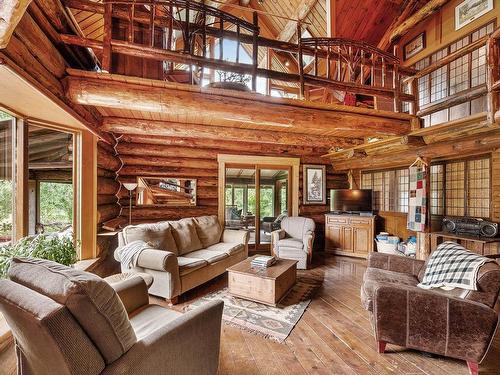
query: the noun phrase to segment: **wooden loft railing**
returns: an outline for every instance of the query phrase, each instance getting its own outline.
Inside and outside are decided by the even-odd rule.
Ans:
[[[299,40],[299,50],[301,94],[305,91],[305,84],[316,86],[329,86],[335,89],[355,94],[365,94],[391,98],[394,102],[394,108],[397,112],[401,112],[401,105],[403,101],[412,103],[415,108],[415,95],[401,92],[401,80],[410,74],[411,70],[401,68],[399,60],[396,56],[363,42],[336,38],[305,38]],[[306,73],[304,69],[307,65],[311,66],[310,73]]]
[[[253,91],[257,89],[257,77],[262,77],[270,81],[281,81],[298,88],[302,99],[307,87],[321,87],[341,92],[387,98],[394,101],[394,111],[401,111],[402,102],[413,103],[412,108],[416,108],[415,95],[401,92],[402,78],[416,72],[399,67],[399,61],[395,56],[364,43],[344,39],[314,38],[301,39],[300,24],[297,29],[299,40],[297,44],[269,39],[259,35],[259,21],[257,12],[253,12],[253,22],[248,22],[218,9],[193,0],[149,0],[139,1],[115,0],[98,3],[82,0],[64,0],[67,7],[104,15],[104,36],[102,41],[74,35],[61,35],[62,42],[92,48],[101,58],[102,70],[112,72],[112,54],[131,56],[164,62],[166,67],[165,76],[173,74],[176,68],[183,67],[189,76],[189,83],[205,84],[208,69],[212,80],[215,71],[230,72],[243,75],[251,78]],[[288,71],[281,71],[268,63],[266,67],[259,67],[259,52],[276,56],[288,66]],[[128,31],[123,35],[117,36],[113,26],[117,21]],[[240,54],[242,48],[250,57],[250,63],[241,61]],[[225,39],[234,41],[231,51],[226,51],[224,44]],[[138,27],[147,32],[145,37],[135,38]]]

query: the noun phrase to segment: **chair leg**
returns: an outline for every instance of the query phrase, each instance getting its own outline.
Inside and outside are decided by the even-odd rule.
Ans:
[[[377,349],[378,353],[382,354],[383,353],[385,352],[386,346],[387,343],[383,341],[377,341]]]
[[[467,361],[467,365],[469,370],[470,375],[478,375],[479,373],[479,367],[478,363],[473,362],[469,361]]]

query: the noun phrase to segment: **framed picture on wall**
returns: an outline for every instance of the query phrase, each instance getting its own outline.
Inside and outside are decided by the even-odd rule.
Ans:
[[[456,6],[455,11],[455,30],[457,30],[468,24],[472,22],[486,13],[492,10],[494,6],[493,4],[493,0],[466,0]]]
[[[315,204],[322,205],[326,204],[326,165],[303,165],[303,205],[311,205]]]
[[[422,32],[422,33],[418,35],[410,41],[404,45],[404,50],[403,48],[404,56],[404,60],[406,60],[412,57],[421,51],[425,49],[426,42],[425,33],[426,32]]]

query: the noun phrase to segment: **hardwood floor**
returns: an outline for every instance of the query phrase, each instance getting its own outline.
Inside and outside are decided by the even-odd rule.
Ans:
[[[386,355],[377,353],[368,314],[360,305],[359,290],[363,274],[366,268],[366,261],[329,255],[319,256],[313,269],[301,272],[323,278],[324,282],[303,316],[283,345],[223,324],[219,375],[331,374],[390,374],[467,375],[468,371],[465,362],[441,357],[436,357],[388,344]],[[227,282],[224,275],[203,286],[185,294],[174,308],[181,311],[184,307],[202,295],[225,286]],[[500,374],[500,338],[498,333],[495,342],[480,369],[480,374]],[[13,374],[15,367],[13,349],[0,355],[0,374]],[[164,301],[152,297],[152,302],[167,305]]]

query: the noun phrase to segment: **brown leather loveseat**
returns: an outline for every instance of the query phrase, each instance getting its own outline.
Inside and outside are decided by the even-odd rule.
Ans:
[[[477,291],[458,289],[447,291],[440,289],[424,290],[416,286],[423,279],[426,262],[396,255],[372,253],[369,258],[361,289],[361,298],[364,308],[371,312],[372,323],[380,354],[384,352],[387,342],[401,346],[467,361],[471,375],[478,374],[478,366],[484,358],[496,331],[499,321],[498,315],[493,309],[500,291],[500,266],[494,262],[485,263],[479,270]]]

